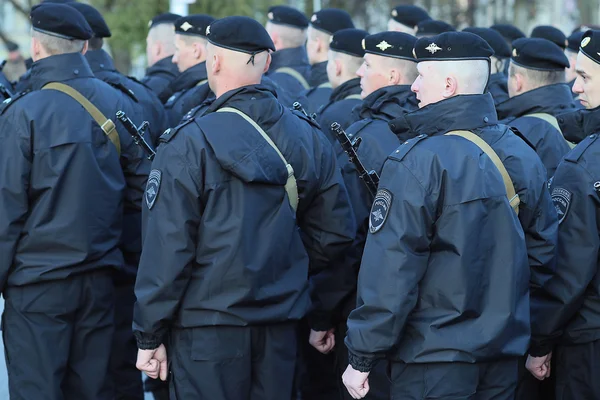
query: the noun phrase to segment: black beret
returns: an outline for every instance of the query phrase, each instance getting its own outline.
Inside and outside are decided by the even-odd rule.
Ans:
[[[11,41],[7,41],[5,44],[5,46],[8,52],[11,52],[19,50],[19,47],[17,43]]]
[[[464,60],[489,60],[489,57],[493,56],[494,52],[492,48],[484,39],[477,35],[466,32],[447,32],[439,35],[427,38],[419,38],[415,45],[415,55],[418,61],[441,61]]]
[[[548,40],[554,43],[560,47],[564,50],[567,46],[567,39],[564,33],[560,30],[552,26],[545,25],[541,25],[534,28],[530,36],[532,38],[540,38]]]
[[[300,11],[292,7],[281,5],[277,6],[269,7],[268,14],[267,14],[269,22],[276,24],[282,25],[286,25],[297,28],[304,29],[308,27],[309,22],[306,16]]]
[[[404,33],[391,31],[387,31],[367,36],[363,41],[365,52],[366,53],[374,54],[387,57],[403,59],[412,61],[416,61],[413,55],[413,50],[416,40],[414,36]]]
[[[425,20],[420,22],[417,26],[416,37],[425,36],[432,36],[447,32],[455,31],[455,29],[449,24],[443,21],[437,20]]]
[[[54,3],[63,4],[75,2],[77,0],[42,0],[41,3]]]
[[[422,8],[416,6],[410,5],[400,5],[391,10],[391,17],[396,21],[411,28],[415,28],[421,21],[432,19],[427,12],[427,11]]]
[[[463,32],[467,32],[475,34],[479,36],[485,40],[492,48],[494,52],[494,56],[498,58],[511,58],[511,50],[508,44],[499,32],[490,28],[470,27],[464,29]]]
[[[331,50],[357,57],[363,57],[365,53],[362,44],[363,40],[369,35],[367,31],[351,28],[349,29],[344,29],[337,32],[333,35],[330,45]]]
[[[310,23],[312,27],[328,34],[332,35],[338,31],[344,29],[355,28],[354,24],[349,13],[343,10],[334,8],[328,8],[326,9],[322,9],[316,12],[311,16]]]
[[[82,14],[92,29],[95,37],[100,38],[104,38],[111,37],[111,32],[105,20],[99,11],[93,7],[87,4],[83,3],[76,2],[72,2],[67,4],[74,8]]]
[[[549,40],[538,38],[522,38],[514,41],[513,44],[512,62],[519,66],[529,69],[540,70],[544,71],[563,70],[571,65],[569,61],[561,48]]]
[[[255,54],[269,50],[275,51],[275,47],[271,38],[263,26],[255,20],[251,18],[243,16],[233,16],[220,19],[215,21],[206,28],[206,36],[209,42],[213,45],[231,50],[251,54]]]
[[[163,13],[156,16],[150,21],[149,21],[148,25],[149,29],[161,24],[174,24],[177,19],[181,18],[181,15],[176,14],[168,12],[167,13]]]
[[[81,13],[75,9],[66,4],[48,3],[42,3],[32,8],[30,15],[33,30],[46,34],[70,40],[88,40],[93,37],[93,31]]]
[[[215,18],[207,15],[201,14],[195,14],[179,18],[175,22],[175,33],[182,35],[186,35],[201,36],[206,37],[206,30],[209,25],[215,21]]]
[[[570,35],[567,40],[568,40],[568,44],[567,49],[573,52],[578,52],[585,32],[580,31],[576,31]]]
[[[600,64],[600,30],[589,30],[584,33],[580,46],[580,51],[596,63]]]
[[[514,26],[509,24],[496,24],[489,27],[499,32],[505,39],[511,42],[517,39],[526,37],[526,35],[520,30]]]

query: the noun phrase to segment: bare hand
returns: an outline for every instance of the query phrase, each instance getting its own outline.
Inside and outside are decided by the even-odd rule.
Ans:
[[[526,367],[535,378],[539,380],[543,380],[546,378],[550,377],[551,371],[551,362],[552,352],[546,355],[541,357],[534,357],[529,355],[526,362]]]
[[[361,399],[366,396],[370,389],[368,380],[369,372],[361,372],[356,370],[349,364],[342,377],[342,380],[349,393],[353,399]]]
[[[136,364],[137,369],[145,373],[151,378],[154,379],[160,378],[163,382],[167,380],[168,373],[168,369],[166,348],[161,344],[157,349],[151,350],[143,350],[139,349]]]
[[[329,331],[317,331],[311,330],[309,339],[309,343],[316,349],[321,353],[326,354],[330,352],[335,346],[335,340],[334,329],[330,329]]]

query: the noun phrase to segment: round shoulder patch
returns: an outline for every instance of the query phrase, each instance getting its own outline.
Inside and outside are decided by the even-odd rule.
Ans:
[[[162,177],[161,171],[154,169],[150,172],[145,193],[145,198],[148,208],[152,209],[153,205],[154,205],[157,198],[160,187],[161,181],[161,175]]]
[[[563,222],[566,217],[570,207],[572,196],[571,192],[563,188],[555,187],[552,191],[551,197],[554,205],[558,214],[559,224]]]
[[[391,207],[393,196],[389,190],[385,189],[380,189],[377,193],[374,200],[372,207],[369,221],[369,225],[370,233],[374,234],[380,230],[383,226],[388,216]]]

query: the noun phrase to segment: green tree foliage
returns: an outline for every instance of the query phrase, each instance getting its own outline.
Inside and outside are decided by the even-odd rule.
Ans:
[[[196,2],[190,5],[190,13],[207,14],[219,18],[232,15],[243,15],[252,17],[263,23],[266,21],[266,17],[267,11],[271,6],[281,4],[286,2],[274,0],[222,0],[218,1],[212,0],[196,0]]]

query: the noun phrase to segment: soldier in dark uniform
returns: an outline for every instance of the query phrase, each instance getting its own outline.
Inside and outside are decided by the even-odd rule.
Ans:
[[[144,248],[136,285],[135,331],[139,346],[138,367],[152,377],[167,378],[167,357],[164,345],[168,339],[171,398],[248,399],[291,399],[296,355],[296,322],[306,314],[310,304],[308,275],[318,273],[336,264],[351,244],[354,226],[349,201],[331,146],[311,121],[283,108],[270,91],[259,84],[262,76],[268,69],[273,42],[261,24],[247,17],[227,17],[212,23],[208,32],[208,80],[216,98],[203,115],[189,120],[162,135],[146,191]]]
[[[456,31],[454,30],[456,29],[449,24],[443,21],[439,20],[425,20],[420,22],[417,26],[416,32],[415,36],[419,38],[422,37],[429,37],[437,35],[446,32]]]
[[[494,24],[490,28],[500,33],[512,50],[512,42],[518,39],[522,38],[526,38],[526,35],[519,29],[513,25],[509,24]]]
[[[552,26],[546,25],[541,25],[535,27],[532,31],[530,37],[533,38],[539,38],[548,40],[554,43],[564,51],[567,47],[568,42],[567,38],[563,32],[559,29]]]
[[[494,56],[491,57],[491,75],[488,84],[488,90],[492,95],[496,105],[509,99],[507,81],[506,69],[511,56],[511,50],[509,46],[500,34],[495,30],[488,28],[483,28],[474,27],[470,28],[466,28],[462,31],[475,34],[483,38],[490,46],[494,51]]]
[[[585,122],[583,126],[587,137],[572,150],[558,166],[550,189],[553,201],[560,219],[557,267],[544,284],[533,291],[531,296],[533,325],[532,342],[527,367],[537,379],[543,380],[556,375],[556,400],[583,400],[600,398],[600,388],[598,360],[600,356],[600,307],[597,300],[600,295],[600,277],[598,257],[600,246],[599,206],[600,202],[600,142],[597,137],[600,132],[600,115],[597,108],[600,104],[600,87],[597,80],[600,76],[600,31],[588,31],[583,37],[576,68],[578,74],[575,84],[582,96],[589,100],[590,112],[584,113]],[[554,367],[550,368],[550,361],[555,361]]]
[[[296,9],[288,6],[275,6],[270,8],[267,15],[268,19],[266,29],[274,43],[276,50],[272,55],[272,61],[267,76],[274,81],[286,91],[292,94],[301,93],[309,89],[310,66],[305,45],[307,37],[308,20],[304,14]]]
[[[392,398],[447,398],[514,399],[519,357],[525,352],[529,341],[529,273],[526,248],[522,229],[508,194],[508,187],[493,152],[477,137],[498,134],[511,135],[507,128],[498,124],[491,96],[483,93],[489,76],[488,61],[493,52],[484,40],[475,35],[462,32],[450,32],[431,38],[418,40],[414,49],[419,62],[419,76],[413,86],[422,108],[403,117],[414,137],[390,155],[384,167],[370,215],[369,234],[360,268],[357,308],[349,315],[347,341],[350,363],[342,379],[354,398],[363,398],[369,390],[369,373],[376,361],[386,356],[391,359]]]
[[[332,123],[338,122],[344,130],[353,123],[351,111],[362,102],[361,96],[360,79],[356,74],[362,63],[365,52],[361,42],[369,35],[366,31],[358,29],[344,29],[333,35],[330,45],[329,58],[327,69],[328,78],[331,83],[333,89],[328,102],[319,110],[317,119],[325,134],[333,144],[336,140],[329,130]]]
[[[81,12],[94,32],[94,36],[89,42],[89,49],[85,56],[95,76],[100,79],[124,92],[129,92],[141,109],[140,118],[149,122],[148,133],[153,143],[157,143],[159,137],[168,127],[165,110],[161,102],[152,90],[135,79],[124,75],[117,71],[111,57],[103,48],[105,38],[111,37],[111,32],[100,12],[88,4],[76,2],[69,3],[69,5]]]
[[[186,99],[197,97],[207,91],[206,50],[206,29],[215,20],[212,16],[198,14],[179,18],[175,23],[175,42],[176,50],[172,60],[178,67],[181,74],[170,83],[168,88],[164,91],[162,97],[166,99],[165,106],[169,116],[170,126],[176,126],[185,114],[191,110],[184,107]]]
[[[152,19],[149,23],[149,30],[146,41],[146,50],[148,66],[146,72],[146,76],[142,79],[142,83],[149,87],[160,97],[163,92],[175,78],[180,74],[177,65],[172,62],[172,57],[175,52],[175,43],[174,22],[182,16],[171,13],[163,13]]]
[[[308,100],[307,110],[311,113],[317,112],[323,106],[328,102],[332,92],[332,86],[328,79],[327,66],[331,40],[333,35],[337,32],[343,29],[353,29],[354,25],[350,16],[346,11],[338,9],[330,8],[320,10],[314,13],[311,18],[307,33],[308,40],[306,46],[309,62],[311,65],[311,70],[308,82],[311,88],[305,94]]]
[[[126,259],[138,252],[141,234],[140,205],[149,165],[142,151],[127,132],[112,121],[117,110],[131,111],[110,86],[94,77],[83,55],[94,32],[80,13],[68,5],[45,3],[31,9],[32,47],[31,92],[21,94],[3,103],[0,119],[2,142],[0,192],[1,282],[5,304],[3,330],[11,398],[36,399],[115,399],[111,378],[107,376],[113,336],[115,291],[112,272],[123,267]]]
[[[518,129],[534,147],[546,167],[549,177],[553,176],[555,169],[562,158],[570,149],[568,142],[564,139],[555,116],[575,109],[570,91],[565,83],[565,70],[569,65],[567,58],[559,47],[545,39],[536,39],[526,38],[515,40],[509,73],[508,87],[510,99],[497,105],[498,117],[505,123]]]
[[[569,60],[570,65],[566,72],[566,82],[572,90],[574,82],[577,76],[575,69],[577,56],[579,51],[580,44],[583,38],[584,32],[580,31],[576,31],[568,37],[568,44],[565,50],[565,54]],[[577,95],[573,92],[573,96],[576,100]]]
[[[399,5],[391,10],[390,17],[388,21],[387,30],[390,31],[395,31],[409,34],[414,36],[416,33],[418,24],[423,21],[432,19],[427,12],[427,11],[420,7],[412,5]]]

